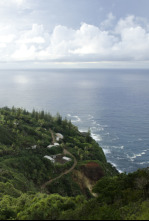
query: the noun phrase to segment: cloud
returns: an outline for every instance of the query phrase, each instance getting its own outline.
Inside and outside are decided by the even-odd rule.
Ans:
[[[41,44],[45,43],[46,39],[46,37],[49,35],[45,33],[44,30],[43,26],[41,25],[34,24],[33,23],[32,28],[31,30],[23,31],[20,36],[20,37],[17,42],[17,43],[22,44],[32,44],[30,43],[37,44]]]
[[[103,29],[108,29],[112,27],[114,22],[116,19],[116,17],[111,13],[109,13],[107,17],[107,19],[105,19],[102,23],[101,21],[100,27]]]
[[[99,55],[99,57],[104,57],[109,51],[112,46],[117,40],[117,38],[116,37],[111,35],[108,31],[103,31],[97,27],[90,25],[83,23],[85,24],[82,24],[79,30],[77,30],[74,41],[75,45],[74,50],[71,50],[71,53],[74,54],[83,56],[90,55]]]
[[[69,28],[65,26],[59,25],[55,26],[53,30],[45,28],[43,24],[33,24],[27,27],[23,30],[18,29],[18,27],[11,27],[10,25],[4,26],[0,25],[1,32],[0,33],[0,57],[1,61],[13,62],[22,61],[51,62],[55,61],[62,62],[91,62],[110,61],[108,62],[117,61],[149,61],[149,40],[148,23],[144,25],[138,21],[140,20],[134,16],[128,16],[119,20],[114,26],[113,22],[116,18],[110,13],[105,21],[102,22],[99,27],[85,23],[81,23],[80,27],[76,29]]]
[[[12,3],[19,5],[20,5],[24,4],[25,0],[12,0]]]
[[[27,0],[1,0],[0,2],[0,6],[7,7],[14,5],[20,6],[24,4],[26,1]]]
[[[15,61],[23,61],[36,60],[36,50],[35,46],[31,45],[33,46],[28,47],[24,44],[22,44],[19,49],[14,52],[11,58]]]
[[[141,26],[140,24],[136,23],[136,20],[134,16],[128,16],[128,17],[119,21],[115,30],[116,30],[116,35],[117,33],[120,37],[120,39],[116,45],[114,45],[114,51],[121,52],[120,55],[120,57],[124,58],[124,57],[129,60],[148,60],[149,58],[149,53],[148,55],[149,47],[149,34],[148,30]]]

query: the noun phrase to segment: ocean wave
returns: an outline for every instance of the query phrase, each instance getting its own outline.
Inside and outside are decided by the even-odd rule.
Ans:
[[[118,146],[114,145],[116,146],[108,146],[109,149],[119,149],[123,150],[124,148],[123,144],[122,146]]]
[[[149,161],[145,161],[145,162],[136,163],[139,165],[144,165],[149,164]]]
[[[108,155],[106,154],[111,154],[111,149],[110,151],[109,146],[103,146],[102,148],[105,154]]]
[[[71,120],[72,123],[76,123],[81,121],[81,118],[80,117],[76,115],[74,116],[70,114],[67,114],[67,115]]]
[[[98,142],[98,141],[102,141],[102,139],[101,135],[97,134],[91,133],[92,138]]]
[[[117,136],[113,138],[112,137],[112,141],[120,140],[119,139],[119,137]]]
[[[106,133],[104,134],[106,135],[110,135],[110,133],[108,132]]]
[[[126,155],[126,156],[132,163],[134,160],[132,157],[127,154]]]
[[[147,153],[143,152],[139,154],[133,154],[135,155],[131,158],[134,159],[138,157],[142,157],[141,156],[146,154]]]
[[[92,124],[95,125],[97,125],[97,122],[94,120],[92,120]]]
[[[107,149],[105,149],[103,148],[104,153],[105,155],[110,154],[111,154],[111,151]]]
[[[93,126],[95,127],[91,127],[91,130],[97,130],[97,127]]]
[[[82,120],[78,117],[80,116],[71,116],[75,119],[72,119],[72,121],[73,123],[78,122],[80,122]]]
[[[149,151],[149,149],[145,150],[143,151],[145,152]]]
[[[123,150],[124,148],[123,144],[122,146],[111,146],[111,148],[118,149],[119,149]]]
[[[144,151],[141,153],[137,154],[133,154],[133,156],[129,156],[127,153],[127,158],[131,160],[133,162],[136,158],[141,157],[147,153]]]
[[[95,132],[99,132],[104,131],[104,128],[102,127],[98,127],[94,126],[90,128],[91,130],[91,131]]]
[[[113,167],[114,166],[119,172],[119,173],[123,173],[123,171],[118,168],[118,167],[114,162],[110,161],[109,160],[110,165],[111,163]]]
[[[79,130],[81,133],[86,132],[88,132],[88,130],[86,129],[79,128]]]
[[[142,138],[138,138],[138,141],[142,141],[143,139]]]
[[[92,120],[94,117],[93,116],[89,114],[88,116],[88,120]]]
[[[118,157],[115,159],[121,160],[125,160],[125,158],[123,157]]]

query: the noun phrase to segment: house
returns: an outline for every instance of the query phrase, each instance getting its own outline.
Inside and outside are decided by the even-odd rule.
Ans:
[[[54,143],[54,146],[59,146],[59,143]]]
[[[56,141],[61,141],[59,140],[64,139],[64,136],[62,134],[58,133],[56,133]]]
[[[50,145],[46,147],[49,148],[49,149],[53,147],[59,146],[59,143],[54,143],[54,145]]]
[[[53,157],[48,156],[44,156],[44,158],[49,160],[53,163],[55,163],[55,159],[51,158]]]
[[[33,150],[37,149],[37,145],[34,145],[30,148]]]
[[[72,159],[64,156],[62,159],[66,161],[71,161]]]
[[[53,147],[54,147],[54,145],[50,145],[46,147],[49,148],[49,149]]]

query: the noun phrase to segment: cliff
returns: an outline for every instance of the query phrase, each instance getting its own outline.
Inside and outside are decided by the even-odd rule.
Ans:
[[[10,109],[6,107],[0,109],[0,204],[0,220],[12,220],[31,220],[76,219],[123,219],[131,217],[137,218],[138,217],[148,216],[147,212],[149,185],[149,174],[147,169],[136,172],[131,175],[121,174],[110,164],[107,161],[103,151],[96,141],[91,138],[90,133],[80,133],[77,127],[73,125],[70,121],[64,119],[58,114],[54,117],[43,111],[37,113],[34,109],[32,113],[19,108],[14,108]],[[59,139],[56,138],[59,133]]]

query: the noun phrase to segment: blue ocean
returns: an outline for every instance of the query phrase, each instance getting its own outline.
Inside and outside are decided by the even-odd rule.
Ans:
[[[25,108],[30,111],[34,109],[47,111],[54,115],[58,112],[65,118],[66,117],[72,121],[78,127],[80,131],[86,131],[91,130],[93,138],[98,142],[103,149],[109,162],[113,164],[120,172],[132,172],[140,168],[149,167],[149,70],[115,70],[81,69],[72,69],[61,70],[57,69],[55,70],[0,70],[0,107],[8,106],[9,107],[15,106]]]

